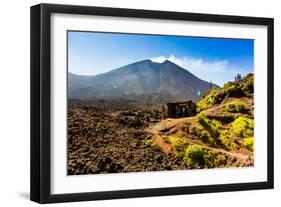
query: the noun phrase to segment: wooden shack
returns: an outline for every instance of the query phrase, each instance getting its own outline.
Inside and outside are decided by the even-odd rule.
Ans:
[[[193,101],[189,100],[191,101],[179,102],[167,103],[167,117],[170,118],[180,118],[194,116],[196,115],[196,105]]]

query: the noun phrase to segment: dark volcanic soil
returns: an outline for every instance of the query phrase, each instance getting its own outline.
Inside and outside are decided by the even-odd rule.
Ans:
[[[93,104],[70,103],[68,109],[68,175],[104,173],[133,172],[172,170],[188,169],[183,162],[172,155],[164,153],[158,146],[151,146],[144,142],[153,135],[143,130],[149,125],[161,121],[161,115],[160,111],[152,109],[142,109],[130,108],[120,105],[115,106],[111,104],[110,107],[105,104]]]

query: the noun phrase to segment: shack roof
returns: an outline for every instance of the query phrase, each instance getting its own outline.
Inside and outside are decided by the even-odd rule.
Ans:
[[[177,102],[170,102],[166,104],[168,105],[172,105],[183,106],[188,105],[194,103],[192,104],[196,104],[191,100],[187,101]]]

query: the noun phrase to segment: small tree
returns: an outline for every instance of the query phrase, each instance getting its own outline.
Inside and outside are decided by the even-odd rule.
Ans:
[[[241,80],[242,79],[241,74],[238,73],[235,77],[235,81],[237,82]]]
[[[213,86],[212,79],[210,82],[210,90],[212,90]]]

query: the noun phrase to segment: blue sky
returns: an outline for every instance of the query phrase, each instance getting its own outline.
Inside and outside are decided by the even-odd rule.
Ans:
[[[106,72],[134,62],[146,59],[150,59],[155,62],[162,62],[167,59],[181,66],[200,78],[207,81],[211,81],[221,86],[228,81],[233,80],[235,75],[239,73],[243,75],[253,71],[254,49],[254,40],[231,39],[215,38],[189,37],[152,35],[121,34],[88,32],[68,32],[68,71],[75,74],[94,75]]]

